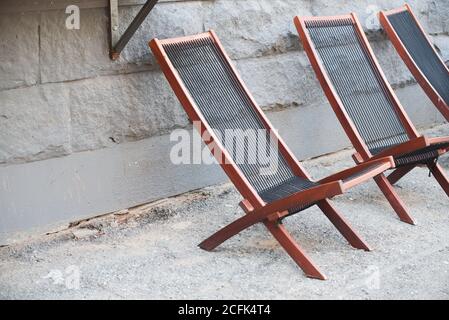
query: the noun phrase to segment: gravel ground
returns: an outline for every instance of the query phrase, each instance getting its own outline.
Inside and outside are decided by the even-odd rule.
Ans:
[[[286,227],[330,280],[322,281],[307,278],[270,235],[263,225],[256,225],[226,242],[212,253],[197,248],[198,243],[221,227],[243,214],[237,205],[241,198],[230,184],[211,187],[127,210],[71,224],[68,228],[44,235],[35,236],[25,241],[0,248],[0,298],[9,299],[220,299],[449,299],[449,200],[434,179],[429,179],[427,169],[417,168],[395,187],[419,225],[413,226],[400,222],[390,206],[372,181],[352,189],[346,194],[333,199],[333,203],[375,250],[370,252],[352,249],[316,206],[285,220]],[[350,159],[351,150],[303,162],[316,179],[353,165]],[[429,134],[449,134],[449,124],[426,131]],[[449,173],[449,159],[445,157],[440,161]]]

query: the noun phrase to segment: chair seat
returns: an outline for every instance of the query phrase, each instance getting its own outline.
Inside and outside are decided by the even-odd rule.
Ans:
[[[306,190],[310,188],[318,185],[318,183],[302,178],[295,176],[281,184],[268,189],[260,193],[260,195],[265,202],[270,203],[287,197],[297,192]]]
[[[395,163],[397,167],[415,164],[425,164],[435,159],[439,156],[438,152],[435,150],[426,151],[424,152],[420,150],[418,153],[412,155],[406,156],[402,156],[398,158],[394,158]]]
[[[407,154],[395,157],[395,162],[397,167],[406,165],[415,164],[425,164],[439,157],[438,149],[445,149],[449,147],[449,143],[440,143],[438,144],[432,145],[415,151]]]
[[[295,193],[309,189],[320,184],[300,177],[295,176],[291,178],[278,185],[268,189],[260,193],[261,198],[266,202],[269,203],[285,198]],[[313,205],[313,203],[301,205],[288,210],[290,215],[306,209]]]
[[[419,164],[426,164],[431,161],[439,157],[438,149],[444,149],[449,148],[449,143],[443,142],[445,143],[440,143],[416,150],[410,153],[394,157],[396,167],[408,165]],[[385,148],[379,148],[370,150],[373,155],[375,155],[383,151],[388,149],[389,147]]]

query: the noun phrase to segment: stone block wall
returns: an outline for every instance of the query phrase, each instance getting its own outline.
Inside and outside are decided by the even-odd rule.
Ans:
[[[81,9],[81,30],[69,30],[65,28],[66,13],[62,10],[0,13],[0,61],[0,164],[5,165],[40,160],[147,138],[167,133],[175,128],[188,126],[186,117],[156,65],[147,45],[148,40],[154,37],[162,38],[192,34],[211,29],[216,31],[261,106],[266,109],[300,108],[307,105],[326,103],[299,41],[292,20],[293,15],[329,15],[355,11],[367,29],[375,51],[390,81],[396,86],[407,86],[414,81],[381,31],[371,21],[377,9],[391,8],[401,5],[403,1],[376,1],[218,0],[214,1],[179,1],[158,3],[116,63],[108,58],[108,19],[107,8]],[[425,27],[431,34],[444,58],[449,60],[448,21],[449,6],[445,0],[435,1],[410,1]],[[139,5],[120,7],[121,32],[137,12]]]

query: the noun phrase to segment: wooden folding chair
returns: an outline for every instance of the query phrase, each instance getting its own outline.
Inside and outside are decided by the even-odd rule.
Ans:
[[[389,11],[381,11],[379,14],[379,19],[387,34],[397,51],[417,81],[421,86],[430,99],[439,110],[448,122],[449,120],[449,69],[437,52],[408,4],[405,4],[403,7]]]
[[[348,189],[381,173],[394,166],[392,157],[380,158],[346,170],[318,181],[313,181],[281,139],[251,95],[236,71],[214,32],[210,31],[202,34],[174,39],[160,40],[154,39],[149,44],[163,72],[190,119],[196,126],[212,153],[244,199],[240,204],[246,215],[229,224],[201,243],[200,247],[206,250],[212,250],[228,239],[258,222],[263,222],[270,232],[293,259],[304,271],[307,276],[320,279],[326,279],[322,273],[287,232],[282,223],[282,219],[316,204],[354,248],[370,250],[369,246],[365,243],[333,207],[328,199],[343,193]],[[276,155],[277,169],[269,175],[263,174],[261,170],[266,165],[260,162],[252,163],[237,158],[235,152],[226,145],[226,131],[231,129],[250,130],[261,130],[276,139],[256,141],[263,144],[263,150],[271,150]],[[245,157],[250,155],[247,147]]]
[[[334,111],[357,152],[353,157],[358,164],[388,156],[394,157],[396,169],[386,178],[384,174],[376,176],[374,179],[402,221],[414,224],[403,203],[391,185],[395,183],[416,166],[424,165],[429,168],[445,192],[449,196],[449,182],[437,160],[440,155],[448,151],[449,145],[449,137],[431,138],[419,135],[397,98],[380,67],[374,55],[356,15],[352,13],[350,15],[326,17],[295,17],[294,21],[314,70],[327,97]]]

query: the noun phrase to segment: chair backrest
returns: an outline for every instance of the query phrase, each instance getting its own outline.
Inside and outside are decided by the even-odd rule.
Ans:
[[[204,34],[177,39],[157,40],[157,44],[150,45],[155,53],[159,61],[165,59],[175,71],[177,79],[169,80],[173,87],[173,82],[181,83],[184,89],[193,103],[183,103],[184,107],[194,107],[194,111],[198,113],[231,158],[231,162],[235,165],[259,194],[296,176],[294,171],[284,156],[285,147],[280,140],[274,143],[270,138],[271,126],[251,97],[233,68],[221,46],[213,33],[209,32]],[[275,154],[277,169],[269,175],[261,174],[267,163],[261,163],[259,157],[254,158],[254,154],[248,154],[256,151],[250,145]],[[232,146],[228,143],[229,134],[233,135],[237,133],[245,136],[244,155],[238,154],[238,148],[228,148]],[[158,48],[162,54],[156,53]]]
[[[295,18],[295,22],[301,35],[306,51],[319,78],[325,92],[331,102],[333,107],[346,130],[353,143],[365,146],[373,155],[389,147],[405,142],[410,138],[409,131],[413,131],[410,123],[404,123],[405,115],[384,75],[380,69],[376,60],[363,33],[360,29],[355,15],[328,17]]]
[[[402,8],[381,13],[381,21],[390,38],[395,46],[399,50],[405,50],[408,57],[403,57],[411,60],[407,64],[419,82],[416,72],[420,72],[425,77],[424,81],[428,81],[429,83],[445,103],[449,106],[449,70],[430,42],[421,26],[408,5]]]

